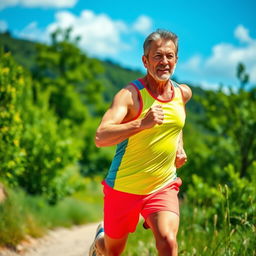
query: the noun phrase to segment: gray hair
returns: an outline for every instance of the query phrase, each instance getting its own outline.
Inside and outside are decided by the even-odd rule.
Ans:
[[[151,44],[153,41],[157,41],[159,39],[163,39],[167,41],[171,40],[174,44],[176,47],[176,57],[178,54],[178,39],[177,35],[172,32],[171,32],[167,30],[158,29],[154,32],[153,32],[150,34],[148,36],[145,40],[143,46],[144,51],[144,55],[147,56],[149,52]]]

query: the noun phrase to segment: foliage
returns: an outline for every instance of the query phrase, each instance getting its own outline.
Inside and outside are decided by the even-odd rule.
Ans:
[[[81,154],[82,154],[80,162],[81,166],[81,172],[84,176],[88,176],[92,177],[98,174],[102,176],[107,174],[107,172],[114,154],[114,147],[110,147],[98,148],[95,146],[94,137],[95,132],[96,128],[98,125],[100,120],[95,118],[91,118],[89,123],[88,121],[83,128],[86,132],[87,132],[88,136],[86,136],[84,141],[86,146],[82,149]]]
[[[107,60],[101,63],[104,67],[105,71],[103,75],[104,82],[104,86],[108,89],[104,92],[104,96],[107,101],[112,101],[113,95],[117,94],[117,91],[121,89],[127,85],[134,80],[140,77],[143,77],[144,74],[141,71],[137,70],[137,71],[122,67],[119,65],[110,60]]]
[[[237,93],[230,89],[228,95],[221,90],[216,93],[208,92],[205,99],[203,100],[203,104],[206,110],[206,119],[209,122],[204,122],[205,127],[217,134],[213,150],[219,157],[219,163],[225,166],[232,159],[235,166],[239,171],[242,178],[247,174],[256,158],[256,140],[255,136],[256,126],[256,122],[255,118],[256,114],[256,88],[246,90],[241,88]],[[223,149],[221,154],[219,148]]]
[[[40,91],[47,94],[50,108],[54,110],[59,119],[68,121],[72,125],[73,133],[73,137],[78,139],[81,143],[80,165],[82,174],[92,176],[106,169],[110,162],[110,158],[108,153],[101,153],[95,146],[93,137],[98,123],[95,119],[97,116],[101,116],[106,108],[106,104],[103,98],[103,84],[100,75],[104,70],[100,62],[95,59],[90,58],[77,47],[78,39],[71,39],[71,28],[64,31],[58,30],[52,34],[52,41],[51,45],[38,45],[37,61],[33,71],[33,76],[40,86]]]
[[[1,144],[0,155],[1,159],[0,168],[0,177],[8,181],[9,184],[22,186],[28,192],[32,194],[43,194],[47,195],[49,202],[56,204],[57,200],[70,193],[77,185],[71,185],[67,182],[68,178],[64,168],[78,160],[80,144],[72,138],[72,130],[68,121],[58,121],[53,113],[47,107],[46,102],[42,109],[33,101],[32,82],[28,75],[24,73],[23,69],[16,65],[9,54],[4,54],[1,58],[0,70],[1,74],[0,80],[1,82]],[[59,191],[55,188],[59,186]]]
[[[0,60],[0,179],[12,187],[20,186],[34,197],[15,190],[5,204],[0,205],[0,243],[13,245],[19,242],[26,234],[39,235],[44,232],[43,226],[49,228],[59,225],[81,224],[84,220],[83,215],[101,212],[101,204],[91,208],[86,207],[100,200],[100,189],[95,185],[95,181],[84,182],[80,174],[92,177],[99,183],[102,178],[95,178],[95,174],[105,174],[109,166],[113,153],[113,148],[97,149],[94,144],[94,133],[103,112],[116,91],[138,77],[143,75],[139,72],[125,69],[109,61],[102,62],[89,57],[77,47],[78,39],[71,39],[71,30],[54,32],[51,45],[41,45],[13,39],[8,34],[3,41],[5,49],[11,49],[16,59],[20,61],[17,56],[25,56],[20,49],[29,46],[34,53],[28,56],[29,67],[33,75],[25,71],[14,62],[9,53],[1,53]],[[256,87],[247,88],[249,77],[243,65],[239,64],[237,71],[237,76],[240,82],[240,88],[224,90],[222,86],[218,91],[207,91],[192,87],[194,96],[187,106],[187,121],[184,132],[184,142],[189,162],[177,172],[184,182],[180,194],[182,199],[181,224],[179,235],[180,255],[255,255],[255,228],[256,140],[254,135],[256,131]],[[130,237],[125,255],[154,255],[156,251],[151,232],[139,226],[137,233]],[[67,198],[60,202],[65,196],[75,193],[76,200]],[[81,200],[86,201],[86,206],[79,204]],[[44,199],[51,203],[56,206],[49,206]]]
[[[255,199],[256,169],[256,142],[254,134],[256,130],[255,114],[256,109],[255,96],[255,88],[245,88],[249,78],[245,71],[245,67],[240,63],[237,73],[241,86],[236,92],[230,88],[227,93],[222,87],[217,91],[206,91],[203,97],[198,97],[198,101],[203,105],[204,111],[199,122],[203,125],[196,131],[191,123],[187,129],[190,134],[187,139],[187,144],[194,146],[188,150],[189,164],[182,171],[188,187],[184,196],[180,238],[181,242],[181,255],[255,255],[255,211],[256,203]]]
[[[185,140],[185,148],[189,159],[188,164],[177,171],[183,180],[181,206],[181,219],[178,237],[179,247],[179,255],[189,256],[196,255],[230,255],[255,255],[256,219],[255,213],[256,207],[255,195],[256,191],[256,173],[255,140],[254,136],[256,129],[255,125],[256,121],[255,88],[246,88],[247,77],[244,66],[238,65],[238,76],[242,86],[236,91],[230,89],[227,93],[221,87],[219,91],[207,91],[196,97],[199,105],[199,116],[191,116],[184,130]],[[153,255],[155,245],[152,233],[146,235],[146,231],[139,228],[130,240],[131,244],[128,247],[125,255],[136,255],[137,250],[142,255]]]
[[[242,255],[240,256],[255,255],[255,240],[256,232],[255,225],[256,221],[255,210],[256,201],[255,200],[255,186],[249,182],[246,178],[241,179],[230,165],[226,170],[229,174],[230,180],[230,185],[210,187],[203,179],[195,175],[193,177],[193,184],[190,185],[188,191],[181,204],[181,218],[178,237],[179,249],[179,255],[186,256],[194,256],[198,255],[205,256],[210,255],[215,256],[220,255],[231,256]],[[129,243],[124,255],[156,255],[154,236],[150,230],[145,231],[140,223],[135,234],[131,234],[129,238]]]
[[[88,109],[92,115],[102,114],[104,103],[102,96],[103,87],[98,78],[99,74],[103,72],[103,68],[97,60],[89,58],[76,46],[78,39],[71,40],[71,29],[65,30],[58,30],[52,34],[52,41],[50,45],[44,45],[38,44],[37,49],[36,64],[33,70],[33,78],[38,81],[42,90],[49,90],[50,95],[49,100],[50,106],[53,108],[60,119],[69,119],[78,125],[85,121],[88,115]]]
[[[25,193],[20,189],[8,189],[8,197],[6,201],[0,204],[0,246],[14,247],[29,236],[36,237],[40,237],[46,234],[47,230],[62,226],[69,227],[73,225],[78,225],[99,220],[101,217],[100,211],[95,210],[102,208],[102,200],[99,200],[99,195],[101,191],[98,184],[89,182],[93,187],[88,186],[88,180],[83,180],[84,190],[80,192],[88,196],[82,200],[75,195],[75,197],[68,197],[55,205],[49,205],[42,196],[32,196]]]
[[[18,39],[14,38],[8,30],[7,32],[1,33],[0,34],[0,48],[4,49],[5,52],[11,52],[14,57],[15,60],[27,70],[30,70],[33,66],[35,62],[36,48],[36,46],[34,42],[28,40]]]
[[[229,210],[230,219],[231,223],[236,223],[236,219],[243,216],[246,208],[246,219],[252,223],[255,219],[254,213],[255,211],[255,203],[256,203],[254,195],[256,193],[256,189],[247,178],[240,178],[238,172],[237,173],[231,164],[224,169],[228,176],[228,186],[227,184],[223,187],[222,185],[216,186],[211,186],[207,183],[200,177],[196,175],[192,175],[192,182],[189,186],[186,196],[190,203],[192,205],[196,208],[208,208],[207,214],[206,218],[212,219],[215,214],[221,219],[225,219],[223,208],[223,202],[227,201]],[[254,181],[255,179],[256,173],[254,173]]]
[[[225,170],[228,174],[229,185],[211,187],[201,178],[195,175],[193,177],[193,182],[189,187],[188,191],[182,206],[181,226],[180,231],[179,238],[181,242],[181,255],[212,255],[254,255],[255,251],[255,237],[256,233],[255,226],[255,207],[256,203],[255,198],[255,186],[245,178],[241,179],[238,172],[235,171],[231,164]]]
[[[21,118],[21,98],[23,97],[25,90],[25,82],[22,68],[16,66],[9,54],[3,54],[1,51],[0,56],[0,125],[0,177],[8,180],[12,184],[17,184],[16,177],[24,171],[23,162],[25,159],[25,153],[20,145],[20,141],[23,133],[23,122]]]
[[[201,104],[204,110],[202,114],[194,120],[196,122],[188,122],[185,128],[185,145],[188,156],[188,163],[180,172],[182,177],[186,182],[190,182],[191,171],[204,179],[210,186],[219,183],[224,183],[228,181],[228,176],[224,169],[230,164],[234,166],[235,171],[239,173],[240,177],[246,177],[250,180],[250,174],[256,171],[254,164],[256,160],[256,139],[254,135],[256,131],[256,87],[246,88],[245,80],[249,78],[242,78],[246,75],[245,68],[239,65],[238,69],[242,70],[244,73],[237,76],[242,79],[240,88],[236,90],[230,88],[227,92],[222,87],[217,91],[205,91],[204,95],[200,96],[196,96],[196,100]]]

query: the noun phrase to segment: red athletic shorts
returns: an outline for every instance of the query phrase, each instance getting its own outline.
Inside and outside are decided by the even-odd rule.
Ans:
[[[180,178],[178,178],[163,188],[151,194],[147,195],[138,195],[119,191],[115,190],[109,186],[103,180],[104,190],[104,232],[110,237],[116,239],[121,238],[130,233],[134,232],[138,223],[140,215],[141,214],[145,220],[150,214],[161,211],[170,211],[175,213],[179,216],[179,204],[178,197],[179,187],[181,186],[182,182]]]

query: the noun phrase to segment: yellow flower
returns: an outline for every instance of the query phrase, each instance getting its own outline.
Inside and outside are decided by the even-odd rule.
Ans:
[[[15,161],[9,161],[7,164],[8,168],[12,168],[16,165]]]
[[[6,67],[2,69],[2,73],[5,74],[5,73],[8,74],[10,70],[8,67]]]
[[[9,131],[9,127],[2,127],[1,130],[2,133],[5,133]]]
[[[19,139],[18,141],[17,139],[13,141],[14,145],[18,147],[19,145]]]
[[[57,163],[60,163],[61,162],[61,158],[59,157],[57,157],[56,160]]]
[[[24,85],[24,78],[22,77],[20,77],[18,81],[19,86],[20,85]]]
[[[20,123],[21,119],[19,113],[16,112],[14,115],[13,120],[18,123],[19,121]]]
[[[22,148],[20,151],[20,155],[22,156],[26,156],[27,154],[26,150]]]

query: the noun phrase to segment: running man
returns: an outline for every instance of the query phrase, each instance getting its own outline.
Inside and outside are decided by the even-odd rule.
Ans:
[[[170,79],[174,71],[178,57],[178,38],[174,33],[164,30],[157,30],[149,35],[144,42],[144,53],[142,60],[147,72],[145,77],[137,79],[116,94],[110,107],[104,115],[96,133],[95,142],[97,147],[117,145],[116,152],[107,176],[102,183],[104,188],[104,218],[103,225],[99,225],[95,238],[90,250],[90,256],[102,255],[109,256],[120,256],[125,247],[129,233],[134,232],[138,223],[140,215],[145,219],[144,227],[152,230],[156,243],[158,255],[163,256],[178,256],[178,250],[176,238],[179,225],[179,211],[178,192],[182,183],[176,172],[176,168],[180,168],[188,159],[183,148],[182,131],[185,121],[185,103],[193,96],[190,88],[184,84],[178,84]]]

